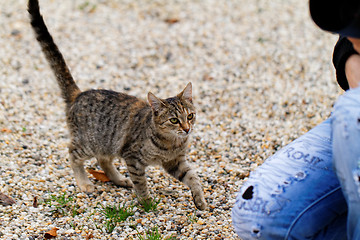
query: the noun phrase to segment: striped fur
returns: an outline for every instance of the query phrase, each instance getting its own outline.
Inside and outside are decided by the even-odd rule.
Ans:
[[[84,169],[84,161],[91,158],[95,157],[101,167],[112,182],[119,186],[128,187],[133,187],[138,197],[145,199],[149,196],[145,174],[146,167],[150,165],[161,165],[172,176],[188,185],[191,190],[196,207],[202,210],[206,208],[206,203],[200,181],[195,171],[188,163],[185,158],[189,137],[196,119],[196,112],[192,98],[192,84],[188,84],[183,91],[174,97],[165,99],[158,98],[152,93],[148,93],[148,102],[126,94],[108,90],[92,90],[81,92],[74,81],[63,57],[48,30],[40,13],[38,0],[29,0],[28,7],[32,26],[38,41],[54,73],[66,104],[67,123],[71,137],[69,148],[70,162],[78,185],[82,191],[89,192],[94,191],[94,185],[90,182]],[[123,158],[127,164],[130,180],[119,173],[113,164],[114,158]]]

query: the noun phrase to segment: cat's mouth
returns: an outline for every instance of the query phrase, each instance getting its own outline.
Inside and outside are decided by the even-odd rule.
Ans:
[[[178,135],[185,137],[186,136],[190,135],[191,131],[191,129],[190,129],[186,131],[184,130],[182,130],[178,131]]]

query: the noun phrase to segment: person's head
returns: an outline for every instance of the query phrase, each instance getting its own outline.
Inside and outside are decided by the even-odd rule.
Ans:
[[[356,38],[360,38],[360,0],[309,0],[309,6],[310,14],[314,22],[323,30],[332,32],[337,33],[344,36]]]
[[[347,37],[353,44],[356,51],[360,52],[360,0],[309,0],[309,6],[310,14],[315,24],[319,26],[323,30],[339,34]]]

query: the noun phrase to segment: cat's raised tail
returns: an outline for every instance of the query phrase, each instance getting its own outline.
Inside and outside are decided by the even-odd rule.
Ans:
[[[68,108],[74,100],[81,91],[76,84],[70,72],[62,55],[49,32],[42,17],[40,13],[39,4],[38,0],[29,0],[28,5],[28,11],[30,15],[30,21],[35,33],[37,39],[46,58],[49,63],[54,74],[61,89],[62,96],[66,103]]]

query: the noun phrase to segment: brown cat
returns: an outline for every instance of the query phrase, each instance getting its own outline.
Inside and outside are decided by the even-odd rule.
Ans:
[[[207,206],[199,179],[195,171],[188,163],[185,158],[189,137],[196,119],[195,109],[192,98],[192,86],[190,82],[181,93],[174,97],[165,99],[157,98],[153,93],[148,93],[148,102],[126,94],[108,90],[92,90],[81,92],[74,81],[62,55],[53,40],[40,13],[38,0],[29,0],[28,10],[36,37],[54,73],[66,104],[66,111],[67,123],[71,136],[71,142],[69,146],[70,161],[78,185],[82,191],[89,192],[94,191],[94,187],[88,178],[83,165],[84,160],[95,157],[99,164],[111,181],[117,185],[125,187],[134,187],[139,198],[146,199],[149,195],[145,173],[146,167],[150,165],[161,165],[172,176],[188,185],[191,190],[195,204],[198,209],[204,210]],[[122,157],[125,161],[130,175],[131,181],[119,173],[113,164],[113,158]]]

